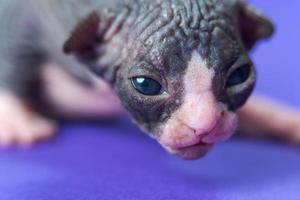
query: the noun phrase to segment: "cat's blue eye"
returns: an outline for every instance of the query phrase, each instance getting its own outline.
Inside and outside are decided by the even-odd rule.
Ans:
[[[146,77],[135,77],[131,79],[133,87],[140,93],[145,95],[152,96],[160,95],[164,93],[164,90],[160,83],[153,79]]]
[[[240,67],[232,72],[228,78],[226,83],[226,87],[230,87],[244,83],[249,77],[251,71],[251,67],[249,65],[245,65],[241,67]]]

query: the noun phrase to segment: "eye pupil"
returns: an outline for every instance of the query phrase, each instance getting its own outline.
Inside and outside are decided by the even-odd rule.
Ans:
[[[226,85],[226,87],[231,87],[237,85],[238,85],[245,82],[248,78],[250,74],[250,69],[251,69],[249,65],[245,65],[245,66],[240,67],[231,73],[231,74],[227,80]]]
[[[140,93],[145,95],[152,96],[159,95],[163,93],[163,89],[161,85],[156,81],[150,78],[142,77],[134,77],[136,78],[132,78],[132,83],[134,88]]]

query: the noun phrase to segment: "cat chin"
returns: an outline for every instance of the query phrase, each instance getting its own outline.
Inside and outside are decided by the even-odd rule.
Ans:
[[[170,137],[166,137],[162,134],[158,141],[169,153],[177,155],[185,159],[192,160],[200,158],[205,156],[212,148],[217,142],[223,141],[231,137],[235,131],[237,126],[237,115],[232,112],[225,112],[221,118],[217,122],[213,128],[208,132],[201,133],[197,132],[193,129],[186,126],[177,127],[176,131],[171,134],[165,136],[172,136]]]
[[[170,153],[176,155],[186,160],[195,160],[203,157],[213,148],[214,144],[208,144],[200,142],[200,143],[187,147],[175,149],[174,148],[166,147],[164,148]]]

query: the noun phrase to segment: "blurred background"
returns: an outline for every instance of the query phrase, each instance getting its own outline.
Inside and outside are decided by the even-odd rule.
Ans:
[[[298,47],[300,44],[300,40],[299,36],[300,32],[300,15],[299,11],[300,7],[300,2],[296,0],[292,0],[288,2],[278,1],[271,1],[249,0],[247,1],[257,8],[258,8],[270,18],[274,22],[276,30],[274,37],[269,41],[259,44],[252,54],[258,70],[259,75],[258,80],[257,91],[265,95],[268,95],[296,106],[300,106],[300,89],[298,81],[300,77],[300,64]]]
[[[168,155],[161,147],[138,130],[131,122],[126,118],[116,122],[101,124],[82,124],[64,123],[58,136],[52,140],[38,145],[32,149],[0,149],[0,200],[40,199],[140,199],[165,199],[199,199],[203,200],[210,199],[219,200],[226,199],[299,199],[300,171],[300,148],[287,145],[279,142],[250,139],[234,138],[217,146],[206,158],[192,162],[184,161],[179,158]],[[259,79],[256,91],[292,105],[300,107],[300,56],[299,52],[300,42],[300,0],[281,1],[277,0],[273,1],[249,0],[252,5],[261,10],[272,19],[276,27],[276,33],[271,40],[260,43],[253,52],[252,56],[258,69]]]

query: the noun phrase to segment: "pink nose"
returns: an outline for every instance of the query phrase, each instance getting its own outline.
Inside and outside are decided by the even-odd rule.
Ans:
[[[208,138],[209,135],[209,143],[215,143],[211,141],[215,139],[215,142],[221,138],[217,137],[211,136],[212,134],[215,135],[216,130],[214,129],[218,128],[221,120],[211,123],[214,124],[209,127],[211,128],[206,128],[207,132],[203,132],[204,129],[198,130],[190,127],[184,123],[177,121],[167,125],[163,133],[160,138],[161,143],[165,146],[167,146],[173,148],[182,148],[192,146],[198,144],[203,141],[204,138]]]
[[[178,120],[182,121],[182,123],[195,130],[197,135],[201,135],[210,132],[219,123],[221,116],[222,118],[222,113],[224,109],[224,106],[216,101],[213,95],[207,94],[205,98],[206,100],[199,103],[200,99],[195,96],[196,97],[190,97],[190,101],[186,104],[184,108],[185,112],[180,115]],[[204,94],[203,96],[200,96],[203,98]]]
[[[160,141],[163,146],[165,146],[173,148],[183,148],[189,146],[191,146],[197,144],[201,141],[201,139],[197,134],[196,136],[195,130],[185,125],[178,121],[170,125],[172,126],[166,126],[166,127],[163,133],[160,138]]]

